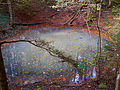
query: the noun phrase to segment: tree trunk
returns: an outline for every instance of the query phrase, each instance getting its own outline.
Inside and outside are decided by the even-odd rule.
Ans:
[[[13,23],[13,19],[12,6],[10,0],[7,0],[9,12],[10,20],[10,25],[12,28],[14,21]]]
[[[116,79],[116,83],[115,90],[120,90],[120,74],[118,74]]]
[[[8,84],[5,70],[4,61],[2,56],[1,47],[1,43],[0,46],[0,90],[8,90]]]
[[[2,35],[2,27],[0,23],[0,35]]]
[[[105,0],[105,2],[104,0],[105,4],[108,8],[111,7],[112,3],[112,0]]]
[[[120,90],[120,70],[119,63],[117,63],[116,72],[116,83],[115,90]]]
[[[112,2],[113,1],[109,0],[109,3],[107,7],[109,7],[107,8],[111,7],[112,3]]]

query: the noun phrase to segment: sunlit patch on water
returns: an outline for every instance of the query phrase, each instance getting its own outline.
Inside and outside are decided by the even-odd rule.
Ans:
[[[72,79],[72,84],[79,84],[79,75],[77,71],[75,78]]]
[[[94,66],[93,71],[92,77],[95,79],[96,77],[96,73],[95,68]]]
[[[86,78],[85,75],[82,75],[82,78],[80,80],[80,75],[79,75],[77,71],[75,77],[72,78],[72,84],[78,84],[84,82],[85,78],[88,79],[91,77],[91,79],[96,79],[96,73],[95,68],[94,66],[92,74],[91,71],[87,73]]]

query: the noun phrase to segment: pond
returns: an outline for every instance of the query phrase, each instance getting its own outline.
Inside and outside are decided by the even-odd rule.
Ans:
[[[51,82],[51,80],[58,81],[59,83],[61,79],[63,82],[64,83],[81,83],[79,82],[85,78],[84,74],[80,79],[78,72],[74,70],[74,66],[73,68],[72,65],[66,62],[63,63],[59,62],[60,60],[59,58],[51,56],[47,51],[40,48],[34,46],[28,43],[24,42],[18,42],[16,43],[12,43],[8,45],[3,45],[2,50],[2,52],[5,64],[6,72],[8,76],[9,83],[13,80],[10,78],[15,78],[14,81],[15,83],[20,84],[19,82],[23,82],[22,83],[21,85],[25,85],[29,83],[34,83],[42,80],[43,81],[47,80],[47,82]],[[92,77],[95,78],[95,73],[96,75],[95,68],[91,65],[94,63],[94,59],[93,57],[96,51],[97,40],[97,36],[92,34],[91,35],[87,32],[83,32],[82,30],[74,28],[56,27],[48,27],[42,26],[36,29],[30,30],[29,30],[25,32],[21,35],[17,37],[16,38],[16,39],[29,40],[44,40],[50,42],[50,44],[54,46],[59,50],[64,52],[66,56],[72,56],[73,58],[74,59],[79,61],[79,67],[83,69],[83,71],[87,73],[86,77],[94,76]],[[104,42],[103,38],[102,40],[102,44]],[[19,79],[22,78],[21,80]]]

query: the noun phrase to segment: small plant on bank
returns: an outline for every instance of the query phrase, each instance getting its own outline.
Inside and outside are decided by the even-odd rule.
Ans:
[[[100,83],[99,86],[99,88],[107,88],[107,87],[106,83]]]

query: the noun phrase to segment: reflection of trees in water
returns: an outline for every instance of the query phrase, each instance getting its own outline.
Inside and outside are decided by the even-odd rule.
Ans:
[[[12,48],[12,44],[9,49],[9,52],[7,49],[3,49],[3,53],[4,51],[3,55],[5,58],[6,69],[8,70],[7,74],[13,75],[12,74],[20,76],[18,75],[29,74],[27,75],[39,74],[43,74],[43,72],[50,73],[50,75],[49,76],[59,72],[65,71],[66,73],[67,69],[72,68],[71,66],[66,63],[67,64],[61,63],[56,62],[60,60],[57,58],[53,58],[53,57],[48,55],[48,53],[47,53],[44,51],[43,51],[40,53],[34,53],[35,50],[34,49],[32,50],[31,48],[31,52],[33,53],[29,54],[31,53],[24,53],[26,52],[30,52],[26,50],[26,49],[22,51],[22,50],[16,47],[15,49]],[[9,62],[7,61],[7,57],[11,57],[9,59]],[[8,55],[7,53],[8,51]]]
[[[27,43],[15,43],[17,44],[12,44],[8,46],[10,51],[10,55],[11,53],[15,53],[12,55],[4,56],[6,60],[6,56],[7,57],[13,56],[10,58],[9,58],[11,62],[9,63],[11,64],[13,68],[11,69],[14,71],[7,74],[12,74],[12,73],[17,76],[30,75],[41,75],[45,78],[54,78],[60,75],[69,76],[71,77],[74,72],[75,74],[77,73],[72,70],[74,69],[70,62],[69,65],[66,61],[66,63],[59,63],[57,62],[61,60],[58,58],[53,57],[49,55],[49,53],[44,50],[41,49],[31,45]],[[89,46],[90,45],[85,43],[87,42],[86,40],[88,40],[86,35],[88,34],[81,34],[77,33],[79,32],[74,33],[69,31],[69,33],[66,31],[61,31],[63,32],[59,32],[59,33],[63,35],[63,37],[60,37],[60,35],[59,34],[54,34],[58,32],[56,32],[50,33],[44,33],[44,35],[43,35],[39,33],[42,38],[43,39],[47,39],[47,41],[53,41],[55,42],[51,44],[54,45],[63,50],[68,53],[65,55],[70,55],[73,57],[75,57],[74,59],[76,59],[76,54],[78,52],[80,52],[80,55],[82,55],[82,57],[86,57],[84,56],[91,52],[91,48],[90,50],[91,45]],[[77,66],[79,69],[83,71],[83,72],[88,74],[90,69],[92,69],[88,65],[89,59],[93,59],[92,58],[80,58],[83,60],[79,60],[79,66]],[[29,34],[33,34],[31,35],[26,36],[24,34],[24,38],[28,37],[27,40],[29,37],[31,38],[38,38],[39,34],[38,36],[36,35],[37,31],[33,33],[30,32]],[[85,35],[85,39],[79,38],[79,36],[82,37],[82,35],[84,36]],[[10,65],[9,68],[6,64],[6,67],[11,70]],[[79,76],[82,78],[83,73]],[[77,39],[76,40],[75,36],[78,36]],[[3,51],[4,53],[4,50],[8,50],[7,49],[3,49]],[[57,36],[55,35],[57,35],[61,38],[58,38]],[[80,42],[81,39],[84,40]],[[8,52],[6,51],[5,51],[6,54]],[[65,39],[62,38],[64,37]],[[68,44],[70,43],[71,45]],[[94,42],[93,45],[94,47]],[[73,36],[70,36],[71,35]]]
[[[75,70],[74,74],[75,74],[74,78],[72,79],[72,83],[76,83],[77,84],[84,81],[91,79],[95,79],[96,77],[96,73],[94,65],[94,61],[95,61],[94,57],[95,51],[93,51],[88,45],[88,48],[84,50],[81,50],[84,52],[80,53],[77,53],[78,67],[79,68],[82,70],[83,74],[79,74],[78,71]],[[80,50],[79,52],[81,52]]]

